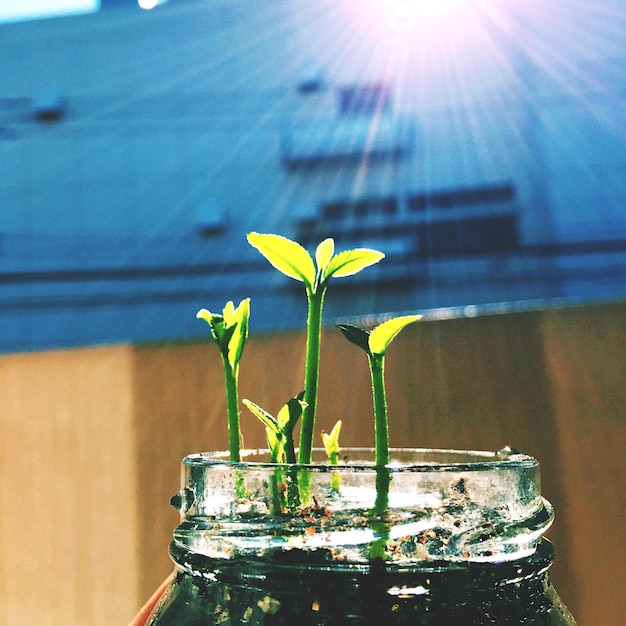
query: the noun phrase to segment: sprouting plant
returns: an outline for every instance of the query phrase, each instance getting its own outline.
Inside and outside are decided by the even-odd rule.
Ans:
[[[302,413],[305,404],[303,399],[304,391],[297,396],[290,399],[279,411],[275,417],[250,400],[244,398],[243,402],[250,410],[265,426],[266,438],[270,452],[270,459],[273,464],[292,464],[297,463],[293,441],[293,430]],[[298,488],[297,473],[293,473],[289,480],[285,475],[282,468],[277,468],[273,474],[270,489],[272,496],[272,509],[274,513],[279,513],[288,508],[296,508],[300,504],[300,500]],[[285,492],[287,492],[288,505],[285,504]]]
[[[384,359],[387,348],[396,335],[406,326],[420,319],[420,315],[409,315],[393,318],[384,322],[372,330],[367,330],[350,324],[338,324],[339,328],[347,339],[363,349],[367,353],[371,375],[374,411],[376,482],[376,498],[374,507],[370,512],[370,526],[378,537],[369,545],[369,556],[373,559],[385,559],[387,554],[386,549],[389,533],[389,525],[386,518],[389,501],[389,489],[391,478],[389,463],[388,415],[384,376]]]
[[[334,253],[334,239],[328,238],[321,242],[317,247],[314,260],[304,247],[294,241],[278,235],[252,232],[248,234],[248,241],[254,247],[277,269],[289,277],[304,283],[308,305],[306,354],[305,358],[304,403],[300,433],[298,461],[301,465],[311,463],[318,390],[322,312],[325,293],[330,279],[354,275],[367,267],[376,263],[384,257],[383,253],[372,249],[360,248]]]
[[[271,462],[276,463],[297,463],[293,441],[293,431],[305,405],[303,399],[304,391],[297,396],[291,399],[283,406],[275,417],[250,400],[244,398],[243,402],[255,416],[256,415],[265,426],[266,432],[266,438],[270,452]]]
[[[239,364],[248,334],[248,326],[250,311],[250,298],[241,301],[236,309],[232,301],[227,302],[221,314],[215,314],[204,308],[197,312],[197,317],[204,320],[209,324],[212,336],[219,348],[222,358],[226,387],[230,461],[240,461],[241,437],[238,382]]]
[[[372,385],[374,412],[375,444],[375,462],[378,467],[386,466],[389,462],[388,416],[384,375],[384,359],[387,348],[396,335],[406,326],[419,320],[421,316],[417,315],[409,315],[392,318],[382,323],[372,330],[368,330],[349,324],[337,324],[339,328],[347,339],[364,350],[368,357]]]
[[[342,421],[339,419],[329,433],[322,431],[322,438],[326,454],[331,465],[337,465],[339,461],[340,446],[339,445],[339,437],[342,425]]]
[[[339,437],[342,425],[342,421],[338,420],[329,433],[322,431],[321,435],[325,451],[330,465],[334,466],[338,465],[340,452]],[[340,476],[338,472],[333,472],[331,475],[331,490],[336,493],[339,492],[340,484]]]

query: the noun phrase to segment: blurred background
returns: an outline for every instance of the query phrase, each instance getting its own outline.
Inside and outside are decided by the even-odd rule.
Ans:
[[[373,324],[390,314],[421,312],[425,320],[399,337],[388,364],[392,444],[487,449],[511,445],[540,458],[545,491],[557,510],[555,583],[582,626],[623,626],[625,569],[621,539],[624,510],[626,246],[626,10],[621,0],[498,0],[272,0],[40,0],[31,4],[0,0],[0,558],[0,625],[124,625],[171,568],[166,547],[178,518],[167,502],[178,487],[179,463],[184,454],[226,446],[220,360],[195,312],[202,307],[219,312],[227,300],[252,299],[251,340],[242,364],[242,392],[270,410],[301,390],[305,301],[300,285],[276,273],[245,241],[250,230],[283,234],[311,248],[330,235],[339,249],[364,245],[385,251],[386,260],[356,277],[332,284],[327,301],[322,377],[322,427],[344,418],[343,445],[369,445],[369,379],[331,327],[338,320]],[[263,445],[263,429],[243,423],[246,446]]]

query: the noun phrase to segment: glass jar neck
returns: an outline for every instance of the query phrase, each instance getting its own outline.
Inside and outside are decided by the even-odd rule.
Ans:
[[[519,454],[418,449],[392,450],[392,462],[384,467],[374,466],[372,450],[346,449],[339,465],[327,465],[320,450],[311,466],[269,464],[263,452],[247,452],[242,463],[231,463],[223,453],[192,455],[183,461],[183,488],[173,502],[181,513],[181,523],[174,533],[174,546],[184,552],[222,561],[242,559],[250,562],[261,559],[278,565],[283,558],[293,561],[296,554],[310,569],[343,566],[370,568],[375,561],[384,561],[386,571],[430,563],[502,562],[532,556],[542,535],[554,519],[550,505],[541,497],[539,465],[534,458]]]
[[[294,585],[294,578],[306,577],[309,582],[317,580],[321,587],[328,586],[330,576],[335,591],[340,591],[345,584],[347,590],[360,580],[374,580],[382,584],[389,596],[405,597],[431,593],[444,586],[447,594],[456,589],[461,596],[470,588],[492,590],[497,587],[544,579],[554,559],[554,549],[551,542],[544,538],[538,542],[536,550],[530,555],[513,560],[497,561],[454,561],[446,560],[424,561],[418,564],[403,565],[378,560],[365,565],[357,565],[340,561],[328,563],[323,567],[314,559],[300,553],[283,553],[270,559],[248,559],[241,557],[226,559],[215,559],[187,551],[173,540],[170,545],[170,554],[179,572],[200,577],[205,580],[258,589],[269,588],[291,590]]]

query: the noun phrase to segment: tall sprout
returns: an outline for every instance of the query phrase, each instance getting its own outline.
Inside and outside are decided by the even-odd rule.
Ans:
[[[327,287],[330,279],[354,275],[385,257],[383,253],[372,249],[362,248],[348,250],[335,254],[334,240],[330,238],[324,240],[317,246],[314,260],[303,246],[296,242],[279,235],[252,232],[248,234],[248,240],[274,267],[287,276],[304,283],[308,305],[303,408],[299,443],[298,462],[302,464],[311,464],[313,442],[317,405],[323,303]]]
[[[370,544],[369,553],[371,559],[385,559],[387,554],[386,548],[389,537],[389,524],[387,520],[391,474],[389,466],[390,458],[388,424],[388,412],[384,374],[385,356],[388,346],[397,334],[406,326],[420,319],[420,315],[409,315],[393,318],[384,322],[372,330],[366,330],[353,325],[342,324],[337,325],[346,338],[364,350],[368,357],[371,376],[374,413],[376,480],[376,498],[374,507],[370,512],[370,526],[378,537]]]

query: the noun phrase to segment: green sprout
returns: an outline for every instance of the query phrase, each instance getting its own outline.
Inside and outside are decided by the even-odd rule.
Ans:
[[[376,482],[376,498],[374,507],[370,512],[370,526],[377,537],[369,546],[369,555],[371,559],[385,560],[387,556],[386,549],[389,537],[389,525],[387,518],[391,477],[390,469],[388,465],[390,460],[388,426],[388,412],[384,376],[384,357],[389,344],[404,327],[420,319],[420,315],[410,315],[393,318],[382,323],[371,331],[350,324],[338,324],[339,328],[347,339],[364,350],[368,357],[371,375],[374,411]]]
[[[300,464],[311,464],[317,402],[323,301],[328,284],[332,277],[343,277],[353,275],[381,260],[385,255],[375,250],[364,248],[343,251],[335,254],[334,240],[330,238],[324,240],[317,247],[314,260],[305,248],[296,242],[278,235],[252,232],[248,234],[248,241],[254,247],[277,269],[287,276],[304,283],[308,304],[306,354],[305,358],[304,403],[300,433],[298,460]]]
[[[238,382],[239,364],[248,334],[248,325],[250,313],[250,299],[246,298],[235,308],[232,301],[227,302],[221,314],[215,314],[203,308],[197,314],[197,318],[203,319],[209,324],[212,336],[221,352],[226,386],[230,460],[236,462],[240,461],[241,437]]]
[[[305,404],[303,399],[304,391],[292,398],[283,406],[275,417],[250,400],[244,398],[243,402],[250,410],[265,426],[266,438],[270,452],[270,459],[273,464],[296,464],[296,458],[293,440],[293,430],[302,413]],[[291,472],[290,481],[286,479],[284,471],[280,468],[275,470],[271,479],[270,492],[272,496],[272,510],[276,513],[280,513],[288,508],[295,509],[299,506],[300,502],[298,487],[297,473]],[[289,507],[285,506],[285,490],[287,493]]]
[[[339,442],[339,437],[342,425],[342,421],[338,420],[329,434],[324,431],[321,434],[326,454],[331,465],[338,465],[340,449]]]
[[[340,447],[339,444],[339,437],[342,425],[342,421],[338,420],[328,434],[323,430],[321,434],[325,451],[331,466],[336,466],[339,462]],[[340,476],[338,472],[333,472],[331,475],[331,490],[336,493],[339,493],[340,483]]]
[[[339,328],[347,339],[364,350],[368,357],[372,385],[374,412],[375,442],[375,462],[377,466],[386,466],[389,462],[388,414],[384,376],[385,354],[390,343],[404,327],[419,320],[421,316],[417,315],[408,315],[389,319],[372,330],[368,330],[349,324],[337,324]]]
[[[283,406],[275,417],[250,400],[244,398],[243,402],[250,410],[265,425],[267,442],[270,452],[272,463],[296,463],[296,457],[293,439],[293,430],[306,404],[303,400],[304,391],[291,399]]]

